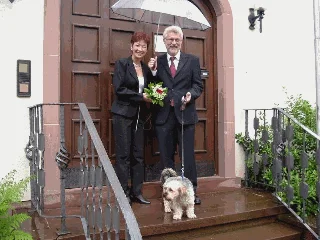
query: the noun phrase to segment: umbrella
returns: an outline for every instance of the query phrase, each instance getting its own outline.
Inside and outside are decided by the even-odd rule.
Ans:
[[[159,25],[177,25],[181,27],[181,28],[199,30],[205,30],[211,27],[208,21],[197,7],[193,4],[187,0],[119,0],[111,7],[112,11],[116,14],[132,19],[136,20],[140,22],[152,23],[156,23],[155,19],[158,19],[157,24],[158,22],[157,36],[159,29]]]

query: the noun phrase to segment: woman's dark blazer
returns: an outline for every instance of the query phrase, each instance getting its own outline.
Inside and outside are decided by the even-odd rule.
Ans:
[[[139,81],[133,63],[132,56],[120,59],[115,62],[115,70],[113,78],[113,83],[115,95],[115,99],[112,105],[111,110],[112,113],[124,116],[129,118],[136,117],[139,105],[141,114],[139,114],[142,119],[146,114],[146,104],[143,100],[143,94],[139,92]],[[147,79],[152,79],[152,74],[148,66],[142,62],[141,63],[142,69],[144,77],[144,87],[147,87],[150,81]]]

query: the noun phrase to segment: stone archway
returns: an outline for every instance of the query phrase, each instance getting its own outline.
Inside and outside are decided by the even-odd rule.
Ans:
[[[235,150],[234,133],[235,129],[234,112],[234,78],[233,55],[233,21],[231,8],[228,0],[208,0],[216,13],[217,21],[217,65],[216,65],[218,92],[218,147],[219,155],[218,172],[220,177],[235,177]],[[60,22],[61,0],[46,0],[44,8],[45,13],[44,22],[44,55],[43,61],[44,68],[43,79],[43,102],[60,102]],[[51,160],[46,162],[46,168],[51,170],[46,172],[46,177],[48,180],[46,186],[46,194],[58,192],[60,188],[59,181],[55,181],[59,175],[59,171],[54,161],[56,150],[59,146],[59,120],[58,109],[45,113],[44,124],[44,130],[47,136],[45,145],[46,149],[45,154],[45,158]]]
[[[218,106],[218,143],[219,159],[218,172],[220,177],[235,177],[235,127],[234,104],[234,77],[233,44],[233,18],[229,0],[209,0],[215,11],[217,19],[217,63],[216,70],[217,74]]]

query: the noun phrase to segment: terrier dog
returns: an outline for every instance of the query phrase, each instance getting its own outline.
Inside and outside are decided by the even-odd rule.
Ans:
[[[164,204],[164,210],[167,214],[173,210],[173,219],[180,220],[183,214],[184,209],[188,218],[196,218],[196,215],[194,213],[194,191],[193,186],[190,180],[186,178],[182,179],[182,177],[178,176],[174,170],[170,168],[166,168],[162,171],[160,181],[162,185],[163,189],[162,195]]]

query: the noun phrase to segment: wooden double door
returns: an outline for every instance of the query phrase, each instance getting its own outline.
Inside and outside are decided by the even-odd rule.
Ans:
[[[114,69],[114,64],[117,59],[130,56],[130,41],[132,34],[136,31],[143,31],[152,36],[156,36],[157,24],[139,23],[112,13],[110,7],[117,0],[62,0],[61,6],[61,102],[84,102],[88,108],[94,123],[110,158],[114,163],[115,159],[114,142],[112,126],[112,115],[110,111],[113,98],[112,76]],[[209,73],[204,80],[204,92],[196,102],[199,122],[196,126],[195,149],[198,170],[203,172],[203,176],[213,174],[213,168],[217,169],[217,150],[215,138],[216,132],[216,116],[217,96],[215,88],[214,68],[215,60],[215,32],[214,13],[204,0],[195,0],[194,2],[204,14],[213,27],[205,31],[191,30],[184,29],[183,52],[194,54],[200,58],[201,68]],[[65,112],[65,124],[66,146],[72,157],[70,167],[77,168],[79,164],[79,156],[77,150],[77,138],[79,134],[79,109],[75,106],[67,106]],[[159,155],[157,141],[153,130],[146,128],[145,133],[145,162],[146,168],[150,169],[159,162]],[[144,60],[146,63],[153,54],[154,39],[153,38]],[[160,26],[159,35],[164,30],[165,26]],[[154,22],[158,20],[156,16],[150,15]],[[176,161],[180,162],[177,154]],[[171,21],[174,25],[174,16]],[[152,180],[149,174],[148,180]]]

